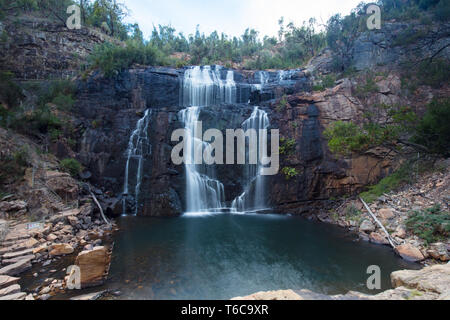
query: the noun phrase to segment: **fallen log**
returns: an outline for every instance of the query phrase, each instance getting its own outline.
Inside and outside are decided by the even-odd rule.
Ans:
[[[365,201],[360,197],[360,201],[362,202],[369,214],[372,218],[380,227],[386,235],[388,240],[390,244],[393,248],[394,250],[396,249],[396,245],[394,240],[392,238],[389,233],[385,228],[384,226],[377,218]]]

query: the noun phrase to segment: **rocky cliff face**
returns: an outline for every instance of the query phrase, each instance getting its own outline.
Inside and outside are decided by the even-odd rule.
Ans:
[[[79,71],[81,65],[87,62],[87,57],[92,51],[96,45],[105,42],[119,42],[96,30],[88,28],[83,28],[79,30],[69,30],[61,23],[46,19],[33,16],[22,15],[9,17],[0,23],[0,33],[4,35],[0,45],[1,54],[0,61],[0,70],[13,72],[18,79],[25,80],[31,80],[74,77]]]
[[[185,71],[167,68],[132,69],[111,80],[97,75],[79,84],[76,110],[78,121],[77,126],[83,131],[78,148],[78,158],[89,171],[88,175],[93,182],[118,196],[117,202],[110,205],[115,214],[121,213],[123,200],[119,196],[123,191],[129,141],[139,119],[143,118],[145,110],[150,109],[149,124],[146,132],[149,139],[148,144],[152,150],[145,155],[143,163],[143,174],[140,187],[142,195],[138,202],[138,213],[149,216],[171,216],[181,214],[185,208],[185,181],[184,166],[174,166],[171,160],[171,152],[176,143],[171,141],[172,132],[183,127],[178,113],[182,108],[180,100],[180,85]],[[222,130],[241,128],[243,122],[249,118],[256,104],[299,91],[306,91],[311,84],[301,71],[293,71],[288,73],[273,73],[269,75],[269,83],[262,89],[254,85],[258,82],[254,74],[235,73],[236,89],[238,104],[219,105],[202,109],[200,119],[206,128],[215,128]],[[241,193],[244,182],[237,166],[218,166],[217,177],[224,183],[228,203]],[[137,183],[136,178],[137,162],[132,158],[130,162],[129,183],[134,187]],[[129,197],[126,202],[130,209],[135,199]]]

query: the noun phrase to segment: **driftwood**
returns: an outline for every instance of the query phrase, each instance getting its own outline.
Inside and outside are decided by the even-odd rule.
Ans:
[[[89,191],[91,195],[91,196],[98,207],[100,211],[102,217],[105,222],[109,225],[111,225],[111,223],[109,222],[104,214],[103,210],[100,204],[97,199],[93,193],[90,189],[89,187]]]
[[[394,249],[396,249],[396,245],[395,242],[390,235],[383,225],[377,218],[371,210],[365,201],[360,197],[360,200],[363,204],[369,213],[369,214],[372,218],[380,227],[384,232],[385,233],[390,244],[393,248]]]

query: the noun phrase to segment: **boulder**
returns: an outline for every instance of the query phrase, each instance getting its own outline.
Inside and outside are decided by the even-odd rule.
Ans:
[[[378,214],[382,221],[387,221],[395,217],[395,215],[392,209],[387,208],[379,210]]]
[[[416,262],[423,261],[425,258],[420,250],[410,244],[403,244],[405,245],[401,245],[396,248],[397,253],[404,259],[412,262]]]
[[[53,256],[59,256],[64,255],[71,254],[74,252],[74,248],[71,245],[67,244],[56,244],[52,246],[52,250],[50,251],[50,255]]]
[[[370,242],[381,245],[389,245],[389,242],[386,236],[380,234],[375,232],[372,232],[369,237],[370,237]]]
[[[420,291],[431,292],[439,294],[445,294],[450,292],[450,263],[445,265],[436,265],[419,270],[403,270],[392,273],[391,278],[392,285],[396,288],[402,286],[411,289],[416,289]]]
[[[430,249],[427,252],[430,256],[437,260],[442,260],[440,261],[446,262],[450,260],[450,258],[447,249],[447,245],[444,243],[435,243],[430,245]]]
[[[81,287],[88,287],[100,285],[103,283],[104,277],[109,267],[109,255],[107,249],[104,247],[97,247],[92,250],[88,251],[83,251],[77,256],[75,264],[80,268],[81,276]]]
[[[376,228],[374,224],[369,220],[364,220],[360,226],[360,231],[367,233],[372,233]]]

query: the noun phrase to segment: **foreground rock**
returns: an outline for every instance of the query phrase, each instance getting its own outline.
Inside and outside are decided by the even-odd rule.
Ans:
[[[392,273],[391,278],[393,286],[398,287],[402,286],[411,289],[415,289],[419,291],[430,292],[450,296],[450,263],[445,265],[437,265],[425,268],[419,271],[411,270],[403,270]]]
[[[78,256],[75,264],[80,267],[81,277],[81,285],[83,288],[101,285],[109,268],[109,255],[108,250],[104,247],[97,247],[92,250],[81,252]]]
[[[404,259],[413,262],[418,262],[424,260],[425,258],[422,253],[419,249],[409,244],[403,244],[405,245],[398,246],[396,249],[397,253]]]
[[[404,270],[395,272],[391,274],[391,278],[394,289],[383,292],[377,295],[372,296],[356,292],[350,292],[344,295],[329,296],[315,293],[308,290],[303,290],[295,291],[291,290],[262,292],[257,293],[244,297],[233,298],[232,300],[327,300],[450,300],[450,264],[444,265],[437,265],[425,268],[421,270]]]

